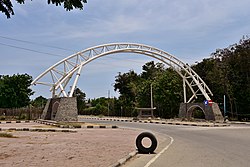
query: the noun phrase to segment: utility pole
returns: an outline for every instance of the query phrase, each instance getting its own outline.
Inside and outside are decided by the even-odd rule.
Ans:
[[[153,109],[153,95],[152,84],[151,82],[150,86],[151,100],[151,109]]]
[[[154,117],[154,112],[153,114],[155,108],[156,109],[155,107],[154,109],[153,98],[153,81],[150,85],[150,89],[151,99],[151,111],[150,109],[151,113],[151,116]]]
[[[109,109],[110,103],[109,105],[110,94],[110,90],[108,90],[108,117],[109,115]]]
[[[224,95],[224,108],[223,106],[224,110],[224,118],[226,115],[226,95]]]
[[[123,107],[121,105],[121,116],[122,118],[122,113]]]

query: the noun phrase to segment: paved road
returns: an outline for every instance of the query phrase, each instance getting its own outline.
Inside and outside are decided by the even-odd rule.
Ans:
[[[82,121],[89,122],[95,122],[107,124],[113,124],[124,127],[144,129],[155,133],[159,133],[166,137],[166,142],[162,143],[156,151],[157,154],[151,155],[143,155],[128,163],[124,166],[135,167],[147,166],[154,167],[163,167],[167,166],[182,167],[190,166],[195,167],[213,167],[217,166],[224,167],[250,167],[250,126],[244,125],[233,125],[229,127],[218,128],[214,127],[207,128],[205,127],[199,127],[179,126],[155,124],[134,123],[105,121],[82,119]]]

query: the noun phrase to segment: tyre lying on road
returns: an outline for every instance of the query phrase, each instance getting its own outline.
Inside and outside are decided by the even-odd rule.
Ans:
[[[137,136],[136,141],[136,146],[138,150],[139,153],[145,154],[154,153],[155,148],[156,150],[157,144],[157,140],[156,138],[152,133],[148,132],[143,132]],[[151,140],[151,144],[150,147],[146,147],[144,146],[142,141],[143,141],[144,138],[149,138]]]

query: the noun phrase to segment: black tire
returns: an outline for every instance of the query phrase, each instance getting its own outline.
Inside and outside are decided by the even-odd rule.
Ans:
[[[157,144],[157,140],[155,136],[151,133],[147,132],[142,132],[144,133],[139,134],[136,139],[136,146],[138,150],[139,153],[145,154],[154,153],[155,148],[156,150]],[[145,137],[149,138],[151,141],[151,146],[147,148],[143,146],[142,141],[144,137],[145,139]]]

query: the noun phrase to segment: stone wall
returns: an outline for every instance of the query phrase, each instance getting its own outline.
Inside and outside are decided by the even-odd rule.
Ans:
[[[61,98],[53,98],[48,100],[41,116],[41,119],[59,121],[77,121],[78,112],[77,109],[77,102],[75,97],[63,97]]]
[[[23,107],[25,108],[0,108],[0,120],[13,120],[20,119],[18,120],[25,119],[39,119],[42,113],[43,109],[44,108],[27,107]]]

